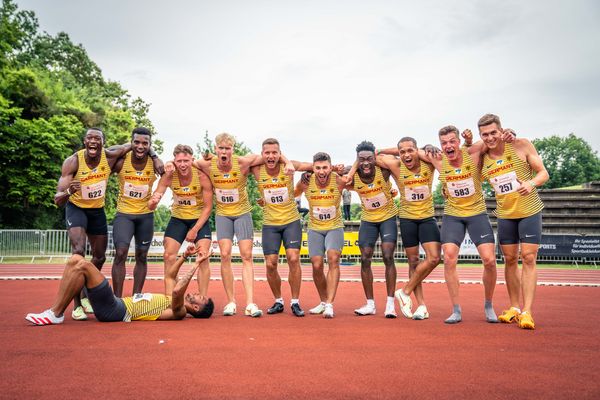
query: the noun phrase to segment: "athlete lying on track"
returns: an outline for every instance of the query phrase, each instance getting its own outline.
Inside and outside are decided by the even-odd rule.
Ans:
[[[214,307],[212,299],[196,294],[185,294],[186,290],[200,263],[209,257],[212,252],[200,252],[191,244],[169,269],[165,271],[165,294],[140,293],[132,297],[119,298],[115,296],[107,280],[95,266],[79,255],[73,255],[69,261],[63,273],[58,294],[54,304],[50,309],[38,314],[29,313],[25,319],[35,325],[44,325],[61,324],[64,320],[64,311],[75,295],[80,292],[84,285],[88,291],[88,295],[98,321],[107,322],[142,320],[181,320],[189,313],[196,318],[209,318],[212,314]],[[199,260],[190,271],[177,281],[177,275],[181,266],[188,257],[197,253]]]

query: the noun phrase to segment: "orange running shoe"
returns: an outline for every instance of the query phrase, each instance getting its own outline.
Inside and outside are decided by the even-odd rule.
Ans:
[[[510,307],[508,310],[504,310],[500,316],[499,315],[498,320],[504,323],[509,323],[515,322],[515,321],[520,313],[520,310],[514,307]]]
[[[535,324],[533,319],[530,313],[528,312],[522,312],[517,318],[517,320],[519,328],[526,329],[534,330],[535,328]]]

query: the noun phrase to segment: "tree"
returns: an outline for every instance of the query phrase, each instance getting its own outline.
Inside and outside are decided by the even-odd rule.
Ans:
[[[54,36],[38,33],[38,22],[33,12],[19,10],[12,0],[3,0],[0,10],[0,152],[2,156],[0,172],[0,227],[15,228],[62,228],[63,211],[54,207],[53,198],[63,160],[82,147],[82,138],[87,127],[98,127],[104,130],[107,146],[128,142],[132,128],[141,124],[153,128],[148,116],[150,104],[137,97],[133,98],[119,83],[106,80],[97,64],[90,59],[82,44],[74,44],[66,33],[62,32]],[[107,189],[106,210],[109,223],[114,217],[118,190],[115,178],[111,178]],[[153,139],[154,146],[159,154],[162,150],[161,141]]]
[[[263,224],[263,212],[262,207],[257,204],[257,201],[260,197],[257,184],[253,174],[249,173],[247,181],[247,188],[250,205],[252,206],[251,212],[253,221],[254,229],[261,229]],[[202,143],[196,145],[199,158],[205,151],[215,154],[214,143],[209,137],[206,131]],[[236,142],[234,146],[233,154],[242,156],[253,152],[242,142]],[[214,229],[214,207],[210,217],[211,229]]]
[[[166,205],[160,204],[154,212],[154,232],[163,232],[165,231],[171,216],[170,208]]]
[[[584,140],[571,133],[566,137],[562,137],[555,135],[532,141],[544,163],[549,175],[549,179],[543,188],[557,188],[575,185],[600,179],[600,159],[596,151],[593,151],[590,145]]]

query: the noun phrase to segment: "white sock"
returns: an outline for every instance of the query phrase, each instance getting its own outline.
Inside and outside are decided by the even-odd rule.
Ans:
[[[388,296],[387,299],[386,306],[394,306],[395,300],[395,298],[393,297]]]
[[[375,304],[374,299],[367,299],[367,305],[373,307],[375,307]]]
[[[277,298],[276,297],[275,302],[282,304],[284,304],[284,302],[283,298]]]
[[[292,305],[295,304],[299,304],[299,299],[291,299],[291,303]]]

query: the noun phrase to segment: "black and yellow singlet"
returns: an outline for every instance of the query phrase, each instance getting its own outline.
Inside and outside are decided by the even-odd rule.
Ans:
[[[400,205],[398,215],[400,218],[413,219],[424,219],[434,216],[434,209],[432,193],[432,184],[434,176],[434,167],[428,163],[420,160],[420,167],[419,172],[415,173],[411,172],[400,160],[400,171],[399,176],[395,178],[400,194]]]
[[[250,212],[252,208],[250,205],[247,192],[247,177],[241,173],[238,157],[237,155],[232,155],[232,167],[230,171],[226,172],[221,172],[217,166],[217,157],[212,158],[210,168],[210,179],[214,188],[216,204],[216,215],[234,217]]]
[[[459,168],[452,167],[444,153],[442,157],[442,169],[440,172],[440,180],[444,186],[447,196],[445,200],[444,214],[460,217],[467,217],[481,214],[486,212],[486,206],[482,191],[481,172],[473,161],[469,153],[467,148],[461,148],[462,156],[462,162]]]
[[[185,186],[181,185],[179,175],[177,170],[174,171],[170,187],[173,193],[173,202],[171,208],[171,213],[173,217],[184,219],[198,219],[204,207],[203,196],[203,189],[199,177],[200,172],[195,168],[191,168],[192,178],[189,184]]]
[[[309,204],[310,215],[308,227],[309,229],[322,231],[335,229],[344,227],[340,211],[341,195],[337,183],[337,173],[331,172],[329,179],[329,183],[323,188],[319,187],[316,182],[316,174],[311,175],[305,194]]]
[[[153,185],[156,179],[152,159],[148,157],[146,164],[140,172],[136,170],[131,161],[133,153],[129,152],[125,156],[122,168],[118,174],[119,186],[119,194],[117,204],[117,211],[128,214],[144,214],[153,212],[148,209],[147,203],[151,195]]]
[[[388,180],[385,181],[381,168],[375,165],[375,176],[372,183],[364,183],[357,172],[354,177],[354,190],[359,194],[361,201],[362,213],[361,220],[375,223],[382,222],[397,215],[398,211],[391,194],[391,186]]]
[[[163,311],[171,307],[172,300],[171,296],[167,296],[163,294],[139,293],[132,297],[124,297],[122,299],[126,308],[126,312],[123,321],[127,322],[131,321],[142,320],[152,321],[158,319]]]
[[[85,149],[77,151],[78,163],[78,169],[73,180],[78,180],[81,184],[81,190],[74,193],[69,197],[69,202],[81,208],[100,208],[104,207],[107,182],[111,172],[104,149],[101,152],[101,158],[97,167],[90,169],[85,160]]]
[[[482,177],[490,182],[496,193],[497,208],[496,213],[499,218],[508,219],[515,219],[528,217],[538,213],[543,209],[544,206],[536,187],[527,196],[521,196],[517,191],[519,187],[519,181],[524,184],[533,178],[533,173],[530,165],[519,157],[516,153],[511,143],[505,143],[503,153],[501,157],[497,159],[493,159],[486,153],[483,160]]]
[[[286,225],[301,218],[300,217],[293,195],[294,191],[293,182],[293,178],[284,173],[284,165],[279,163],[278,174],[274,176],[269,175],[265,165],[260,165],[259,170],[258,189],[263,197],[265,204],[263,208],[263,219],[265,225]]]

